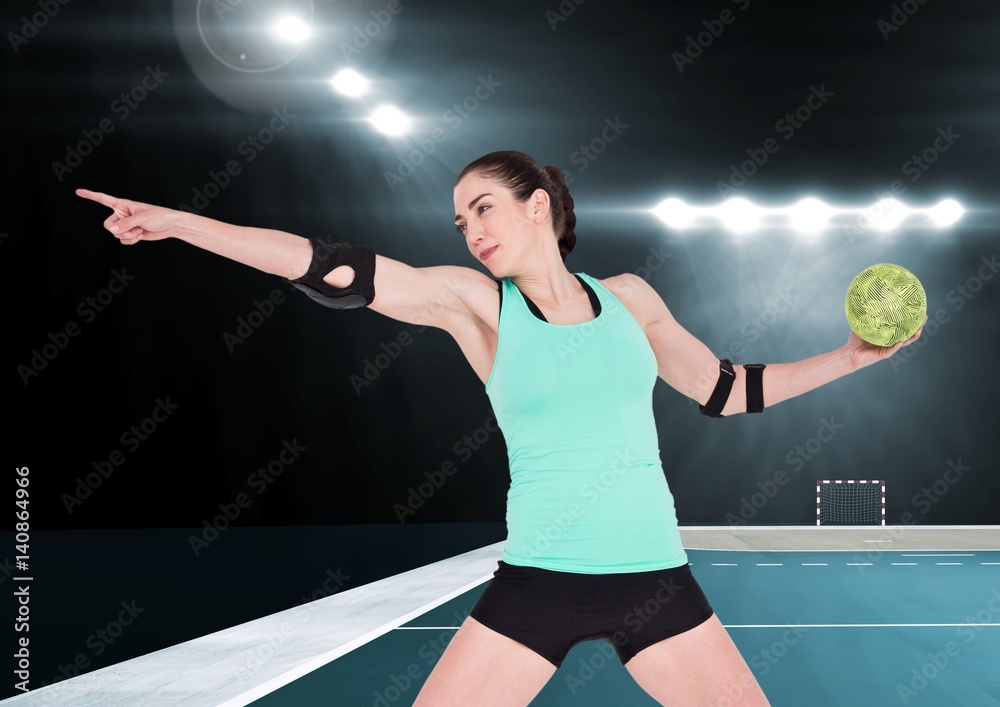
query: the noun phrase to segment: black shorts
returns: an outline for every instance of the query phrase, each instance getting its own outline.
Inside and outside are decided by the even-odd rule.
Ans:
[[[583,641],[603,639],[612,645],[623,665],[641,650],[663,639],[685,632],[711,618],[714,612],[686,564],[677,568],[640,572],[604,574],[571,573],[509,564],[500,559],[496,572],[470,613],[473,618],[489,628],[530,648],[558,668],[573,647]]]

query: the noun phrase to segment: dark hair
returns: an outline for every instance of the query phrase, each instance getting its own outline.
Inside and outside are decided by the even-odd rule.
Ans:
[[[524,202],[537,189],[541,188],[549,195],[553,221],[553,228],[557,237],[560,254],[564,262],[576,244],[574,203],[561,169],[554,165],[540,166],[536,160],[522,152],[508,150],[488,153],[467,165],[461,172],[456,180],[456,185],[467,175],[474,172],[496,180],[503,186],[511,191],[518,202]]]

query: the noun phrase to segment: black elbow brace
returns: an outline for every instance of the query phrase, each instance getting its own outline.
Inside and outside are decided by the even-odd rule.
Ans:
[[[730,360],[726,359],[720,359],[720,371],[718,380],[714,390],[709,399],[705,405],[699,405],[699,411],[705,415],[716,418],[723,417],[721,413],[730,394],[735,378],[735,373]]]
[[[763,370],[767,365],[759,364],[744,364],[747,409],[746,413],[759,413],[763,411],[764,407],[762,387],[762,382]]]
[[[372,248],[365,246],[355,246],[345,242],[330,244],[317,239],[309,239],[313,249],[313,256],[307,272],[302,276],[294,280],[284,279],[318,303],[334,309],[352,309],[368,306],[374,299],[375,252]],[[330,285],[323,280],[324,276],[341,265],[350,265],[355,273],[354,279],[348,287],[338,288]]]
[[[731,363],[728,359],[720,359],[720,374],[714,391],[705,405],[698,405],[701,413],[711,417],[724,417],[721,413],[729,397],[735,378],[735,373]],[[760,413],[764,410],[762,384],[762,374],[766,364],[742,364],[745,371],[746,407],[746,413]]]

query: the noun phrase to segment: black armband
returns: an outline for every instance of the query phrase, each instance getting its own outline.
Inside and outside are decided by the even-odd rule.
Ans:
[[[724,417],[721,413],[729,397],[735,378],[735,372],[729,359],[721,359],[719,378],[712,394],[710,398],[705,405],[699,405],[700,412],[708,416],[717,418]]]
[[[284,279],[318,303],[334,309],[350,309],[364,307],[370,304],[374,299],[375,252],[372,248],[365,246],[356,246],[345,242],[330,244],[317,239],[311,238],[313,257],[307,272],[296,280]],[[341,265],[350,265],[355,273],[353,281],[347,287],[341,288],[334,287],[323,280],[324,276]]]
[[[744,364],[745,374],[746,400],[746,413],[759,413],[763,411],[764,407],[762,387],[762,379],[763,369],[767,366],[764,364]]]

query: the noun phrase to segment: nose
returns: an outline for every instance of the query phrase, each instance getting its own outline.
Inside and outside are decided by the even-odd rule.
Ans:
[[[469,224],[467,227],[467,237],[471,245],[477,244],[483,240],[485,234],[481,225],[477,224]]]

